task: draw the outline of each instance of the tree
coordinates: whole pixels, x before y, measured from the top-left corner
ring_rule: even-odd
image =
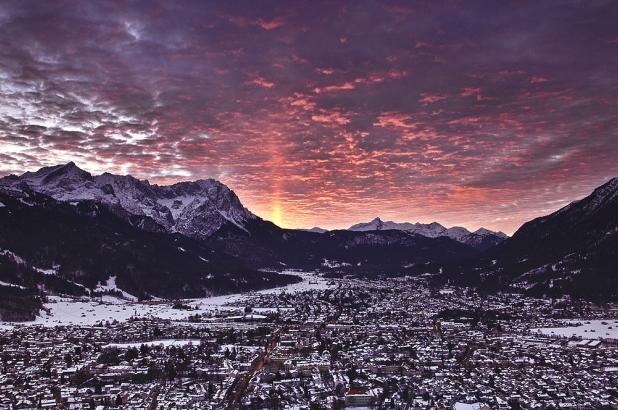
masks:
[[[149,353],[150,349],[148,345],[144,344],[141,344],[140,347],[140,352],[141,356],[145,356]]]
[[[352,364],[346,372],[347,375],[350,381],[350,384],[352,384],[353,380],[357,378],[358,374],[357,370],[353,364]]]

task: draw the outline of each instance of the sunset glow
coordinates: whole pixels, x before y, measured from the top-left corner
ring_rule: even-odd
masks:
[[[228,185],[251,211],[282,226],[340,228],[379,216],[386,220],[432,222],[513,232],[523,221],[556,210],[618,174],[618,3],[614,2],[360,2],[277,2],[257,8],[250,2],[184,2],[152,1],[139,3],[76,2],[70,7],[59,7],[53,2],[8,1],[0,4],[0,147],[0,174],[18,173],[72,160],[87,171],[126,173],[161,184],[212,177]]]

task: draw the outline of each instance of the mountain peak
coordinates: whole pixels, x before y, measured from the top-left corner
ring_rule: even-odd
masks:
[[[42,168],[35,172],[27,172],[20,176],[0,178],[0,186],[17,188],[24,186],[60,201],[75,202],[86,200],[94,201],[111,207],[122,213],[136,216],[150,220],[164,230],[182,233],[190,237],[206,238],[228,222],[244,230],[244,225],[248,220],[256,217],[244,207],[234,192],[222,183],[213,179],[203,179],[178,183],[166,186],[151,185],[130,175],[122,176],[106,172],[100,175],[94,176],[83,170],[72,161],[66,164]]]
[[[321,228],[316,226],[316,227],[306,229],[302,229],[303,231],[316,233],[320,233],[320,234],[328,232],[328,230],[326,229]]]
[[[54,169],[54,171],[58,171],[61,170],[65,172],[78,171],[87,172],[77,166],[74,161],[70,161],[67,163],[54,166],[47,168]]]
[[[497,236],[503,239],[509,238],[507,237],[509,236],[500,231],[492,231],[482,227],[473,232],[473,233],[478,235],[487,236],[492,235]]]

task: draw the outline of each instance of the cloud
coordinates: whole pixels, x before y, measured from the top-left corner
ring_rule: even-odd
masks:
[[[277,28],[281,27],[285,24],[285,20],[284,19],[280,17],[276,17],[271,20],[258,19],[256,23],[258,25],[265,30],[273,30]]]
[[[547,82],[548,80],[547,78],[540,76],[532,76],[530,79],[530,83],[533,84],[537,84]]]
[[[581,196],[610,177],[618,175],[618,97],[615,15],[618,11],[617,3],[581,4],[528,3],[513,9],[509,4],[471,8],[463,4],[415,3],[413,9],[402,3],[354,3],[320,2],[268,5],[258,8],[248,1],[175,4],[159,0],[143,3],[79,2],[68,6],[28,0],[0,4],[0,173],[12,173],[71,160],[93,172],[128,172],[155,182],[215,177],[230,185],[248,207],[268,219],[276,207],[285,225],[340,227],[377,215],[394,219],[513,230],[524,221]]]
[[[444,95],[439,94],[421,93],[421,97],[419,100],[420,104],[427,105],[432,104],[446,99],[447,97]]]
[[[251,77],[247,82],[247,84],[255,85],[261,87],[270,89],[276,85],[274,83],[267,80],[263,77],[258,75]]]

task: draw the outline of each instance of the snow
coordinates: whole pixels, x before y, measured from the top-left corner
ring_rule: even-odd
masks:
[[[449,228],[445,230],[446,236],[447,236],[460,242],[464,240],[465,236],[470,234],[470,232],[465,228],[456,226],[454,227]]]
[[[23,323],[23,325],[41,325],[47,327],[67,325],[92,326],[98,323],[115,320],[120,322],[125,321],[132,317],[153,317],[174,320],[185,320],[192,315],[218,311],[227,311],[236,312],[246,305],[245,301],[254,294],[262,294],[296,293],[311,290],[327,289],[331,286],[329,281],[312,272],[289,271],[279,272],[283,274],[291,274],[302,277],[303,281],[285,286],[253,292],[214,296],[183,301],[193,309],[185,310],[173,309],[173,303],[161,300],[140,302],[130,298],[119,298],[112,295],[105,295],[101,297],[89,298],[85,297],[77,298],[50,296],[44,306],[47,311],[42,311],[34,321]],[[113,290],[117,289],[114,275],[107,280],[105,285],[99,284],[98,289],[106,289]],[[268,313],[268,309],[255,308],[255,312]]]
[[[19,201],[23,204],[30,207],[34,206],[34,204],[30,202],[28,202],[22,198],[18,198]]]
[[[618,320],[614,319],[602,320],[591,320],[574,319],[565,321],[570,324],[569,326],[548,328],[539,328],[530,330],[533,332],[551,336],[571,337],[573,336],[585,339],[601,339],[605,338],[612,339],[618,339]]]
[[[99,203],[119,207],[132,214],[148,216],[170,232],[193,233],[198,232],[205,237],[215,231],[226,221],[233,223],[243,230],[246,220],[256,217],[251,212],[244,208],[234,193],[227,186],[213,179],[178,183],[167,186],[152,185],[147,181],[139,180],[130,176],[115,175],[107,173],[94,176],[80,169],[73,163],[63,165],[43,168],[35,172],[28,172],[16,178],[0,178],[0,186],[18,189],[24,182],[33,190],[50,196],[58,200],[73,204],[83,200],[94,200]]]
[[[117,348],[121,349],[138,348],[142,345],[153,347],[157,346],[168,347],[173,346],[178,347],[190,345],[198,345],[202,342],[198,339],[167,339],[163,340],[159,340],[143,342],[119,343],[113,343],[103,346],[103,348]]]
[[[350,266],[350,263],[336,261],[332,260],[324,259],[323,260],[322,266],[329,268],[336,268],[346,266]]]
[[[481,403],[476,403],[470,404],[458,402],[453,405],[453,409],[456,410],[480,410],[481,408]]]
[[[0,281],[0,286],[13,287],[14,287],[22,289],[26,289],[26,288],[20,285],[10,283],[2,281]]]
[[[24,265],[26,264],[25,260],[11,251],[7,250],[0,250],[0,255],[12,257],[16,263]]]
[[[231,351],[234,349],[238,352],[243,351],[255,352],[256,351],[261,350],[261,348],[257,346],[248,346],[229,344],[224,344],[219,347],[220,352],[225,352],[226,350]]]
[[[501,232],[494,232],[481,227],[473,233],[463,227],[455,226],[448,229],[437,222],[433,222],[428,224],[404,222],[400,223],[392,221],[383,221],[378,217],[369,222],[352,225],[348,230],[353,231],[397,230],[409,232],[431,238],[435,238],[445,236],[462,243],[472,244],[478,236],[496,236],[505,240],[508,236]]]
[[[248,231],[243,225],[244,220],[237,220],[238,218],[229,214],[228,212],[220,210],[218,210],[218,213],[224,218],[235,225],[242,230],[246,232],[248,232]]]
[[[128,293],[117,287],[116,282],[116,276],[111,276],[107,281],[105,285],[99,283],[94,291],[105,292],[111,291],[115,292],[119,292],[122,296],[124,298],[128,300],[134,301],[138,301],[138,298]]]
[[[6,207],[6,205],[4,203],[0,202],[0,208]]]
[[[383,221],[378,217],[369,222],[356,224],[347,229],[351,231],[362,231],[385,230],[397,230],[408,231],[430,237],[434,237],[438,236],[446,231],[446,228],[439,224],[434,222],[426,225],[419,223],[412,224],[407,222],[399,223],[392,221]]]
[[[247,315],[239,315],[229,316],[224,319],[229,320],[238,320],[245,319],[250,320],[255,319],[253,320],[261,319],[265,319],[268,317],[264,315],[254,314],[249,314]]]
[[[59,266],[55,266],[54,268],[50,269],[44,269],[36,267],[33,267],[33,269],[37,271],[46,275],[57,275],[58,270]],[[84,285],[79,285],[82,286]]]
[[[330,281],[312,272],[303,272],[292,270],[280,272],[283,274],[289,274],[298,276],[302,278],[302,282],[300,282],[280,287],[262,290],[256,293],[263,294],[288,293],[297,293],[312,290],[323,290],[333,287],[329,284]]]

